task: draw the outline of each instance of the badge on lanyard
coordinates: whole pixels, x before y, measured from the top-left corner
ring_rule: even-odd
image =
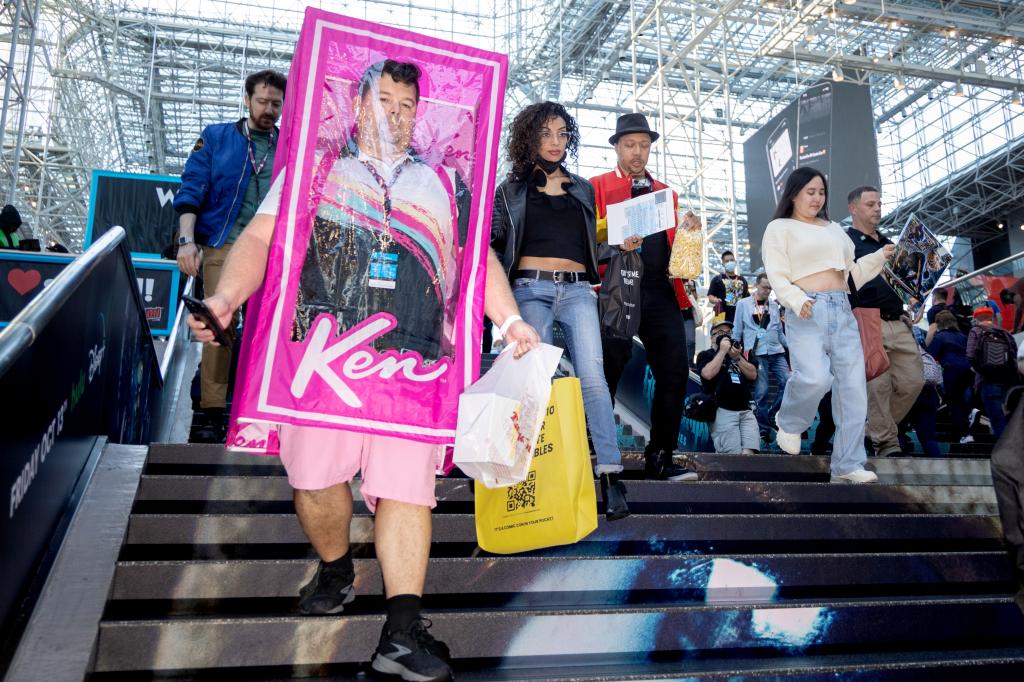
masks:
[[[736,384],[740,384],[741,380],[740,381],[740,376],[738,372],[732,369],[729,373],[732,383]]]
[[[391,190],[406,166],[408,160],[404,161],[394,172],[390,183],[386,182],[374,166],[364,160],[360,161],[379,186],[382,192],[382,213],[383,231],[378,240],[381,249],[372,252],[369,265],[368,282],[368,287],[395,290],[398,274],[398,253],[392,253],[388,250],[393,242],[390,232],[392,203]]]
[[[392,289],[396,288],[398,273],[398,254],[380,251],[373,251],[370,259],[368,284],[371,288]]]

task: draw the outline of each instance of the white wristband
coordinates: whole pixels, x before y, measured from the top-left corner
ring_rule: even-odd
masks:
[[[505,319],[499,328],[499,332],[503,340],[509,328],[514,322],[518,321],[522,321],[523,318],[519,315],[511,315]]]

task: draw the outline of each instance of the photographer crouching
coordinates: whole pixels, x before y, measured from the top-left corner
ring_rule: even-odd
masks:
[[[717,453],[756,454],[761,447],[757,420],[751,408],[752,393],[757,377],[757,367],[743,356],[742,343],[730,339],[734,323],[725,319],[724,313],[715,317],[711,332],[712,336],[711,348],[698,354],[695,369],[700,373],[703,392],[716,398],[717,408],[715,419],[711,426],[711,434]]]

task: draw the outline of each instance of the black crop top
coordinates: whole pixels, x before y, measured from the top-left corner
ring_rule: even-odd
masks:
[[[531,185],[527,191],[526,223],[522,245],[521,256],[567,259],[581,264],[587,263],[587,242],[585,232],[585,221],[582,209],[577,200],[567,193],[559,196],[544,194]]]

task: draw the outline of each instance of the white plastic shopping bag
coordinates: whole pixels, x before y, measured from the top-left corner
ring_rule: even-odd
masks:
[[[511,351],[514,347],[513,343],[499,354],[490,370],[460,396],[453,462],[466,474],[490,488],[510,485],[524,481],[528,473],[551,393],[551,378],[561,358],[562,350],[544,343],[517,360]]]

